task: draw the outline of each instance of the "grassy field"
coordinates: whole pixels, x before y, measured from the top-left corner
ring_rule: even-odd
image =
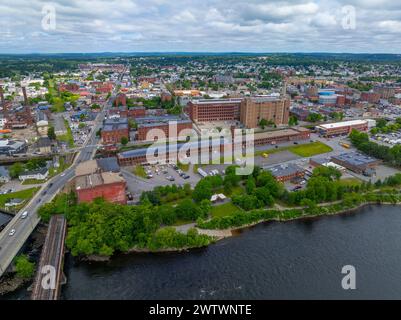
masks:
[[[241,211],[241,209],[237,207],[233,204],[230,202],[227,203],[222,205],[217,206],[213,206],[211,210],[211,214],[213,218],[226,216],[231,215],[237,212]]]
[[[325,144],[319,141],[313,143],[298,145],[290,146],[272,149],[263,151],[259,151],[255,152],[255,156],[261,156],[265,153],[269,155],[285,151],[289,151],[299,156],[304,157],[310,157],[316,155],[327,153],[333,151],[333,149]]]
[[[362,183],[359,179],[355,178],[348,178],[344,179],[341,179],[340,182],[342,185],[347,186],[352,186],[361,185]]]
[[[308,144],[302,145],[298,145],[290,148],[289,150],[293,153],[302,157],[309,157],[321,154],[327,153],[333,151],[333,149],[325,144],[319,141]]]
[[[29,179],[25,180],[20,184],[25,185],[31,185],[42,184],[46,182],[46,180],[40,180],[32,179]]]
[[[67,133],[66,134],[57,136],[57,139],[60,141],[66,142],[70,148],[73,148],[74,146],[74,140],[73,136],[72,131],[67,120],[64,120],[66,129],[67,129]]]
[[[30,188],[32,189],[28,189],[16,192],[3,195],[0,195],[0,207],[4,208],[5,207],[5,203],[10,199],[22,199],[26,200],[31,199],[34,195],[39,189],[40,188]]]
[[[147,176],[147,175],[143,167],[139,165],[138,165],[134,167],[133,172],[136,176],[143,178],[146,178]]]
[[[179,162],[177,164],[178,168],[185,172],[188,172],[189,170],[189,166],[191,165],[187,164],[183,164]]]

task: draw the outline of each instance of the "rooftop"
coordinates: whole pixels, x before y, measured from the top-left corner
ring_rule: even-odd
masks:
[[[340,128],[342,127],[360,125],[367,124],[367,121],[365,120],[350,120],[352,121],[339,122],[335,123],[325,124],[319,126],[316,128],[329,129]]]
[[[269,168],[267,168],[272,174],[275,177],[280,177],[289,176],[305,171],[304,169],[294,164],[282,164],[284,165],[279,165]]]
[[[352,153],[346,153],[335,156],[332,157],[333,160],[339,160],[343,162],[346,162],[352,165],[357,166],[361,166],[366,165],[377,162],[378,160],[372,157],[367,156],[360,153],[354,152]]]
[[[86,175],[76,177],[76,190],[89,189],[98,186],[116,183],[122,182],[126,181],[116,173],[108,172],[104,172],[102,173],[94,173]]]

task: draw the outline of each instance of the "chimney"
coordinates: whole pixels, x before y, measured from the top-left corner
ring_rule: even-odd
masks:
[[[24,105],[27,106],[28,106],[28,100],[26,91],[26,87],[24,86],[22,86],[22,90],[24,99]]]
[[[3,105],[5,102],[3,90],[3,88],[0,84],[0,103]]]

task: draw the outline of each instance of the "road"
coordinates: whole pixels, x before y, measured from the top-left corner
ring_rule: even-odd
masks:
[[[72,166],[63,173],[56,176],[51,179],[46,183],[42,187],[30,201],[24,209],[17,214],[0,234],[0,277],[1,277],[30,235],[39,223],[40,219],[37,214],[38,208],[44,204],[51,201],[60,190],[74,177],[76,164],[92,159],[96,151],[96,147],[98,143],[98,138],[95,133],[100,129],[107,110],[112,106],[109,100],[96,118],[94,127],[86,142],[77,155]],[[22,219],[22,215],[25,211],[29,212],[27,218]],[[9,234],[11,230],[15,230],[15,234],[11,237]]]

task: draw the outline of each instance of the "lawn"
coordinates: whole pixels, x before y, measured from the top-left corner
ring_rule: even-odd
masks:
[[[73,136],[72,131],[67,120],[64,120],[66,129],[67,129],[67,133],[66,134],[57,136],[57,139],[60,141],[66,142],[70,148],[73,148],[74,146],[74,140]]]
[[[211,214],[213,218],[227,216],[231,215],[238,212],[243,211],[230,202],[227,203],[222,205],[217,206],[213,206],[211,210]]]
[[[31,199],[34,195],[40,188],[30,188],[32,189],[28,189],[12,193],[1,195],[0,196],[0,207],[4,208],[7,201],[7,200],[12,199],[22,199],[26,200]]]
[[[188,172],[189,168],[189,164],[183,164],[179,162],[177,164],[178,168],[185,172]]]
[[[349,187],[360,185],[363,183],[358,179],[356,178],[347,178],[345,179],[341,179],[340,182],[342,185]]]
[[[289,150],[293,153],[302,157],[309,157],[321,154],[327,153],[333,151],[333,149],[325,144],[319,141],[303,145],[299,145],[289,148]]]
[[[25,185],[31,185],[42,184],[46,182],[46,180],[29,179],[28,179],[26,180],[25,180],[20,184]]]
[[[134,167],[133,172],[136,176],[143,178],[146,178],[147,176],[147,175],[143,167],[139,165],[138,165]]]

